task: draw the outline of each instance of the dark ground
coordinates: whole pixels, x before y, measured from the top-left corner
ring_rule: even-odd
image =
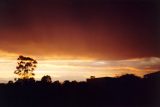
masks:
[[[32,81],[26,80],[19,82],[18,81],[14,83],[2,84],[0,86],[0,107],[160,107],[160,87],[159,85],[160,81],[160,77],[159,72],[155,75],[151,75],[147,76],[144,78],[137,77],[135,76],[130,74],[124,75],[120,77],[114,78],[110,78],[90,79],[86,82],[79,82],[73,81],[74,82],[65,81],[62,85],[58,82],[48,83],[44,81]]]

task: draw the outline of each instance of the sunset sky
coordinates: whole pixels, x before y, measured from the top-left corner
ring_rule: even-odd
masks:
[[[159,19],[160,19],[158,3],[156,0],[132,0],[128,3],[127,0],[0,0],[0,73],[0,81],[5,82],[13,79],[16,75],[13,74],[16,66],[16,60],[19,55],[24,55],[32,57],[38,61],[38,66],[35,72],[36,74],[35,78],[39,79],[44,75],[51,75],[53,80],[58,80],[62,81],[67,79],[80,81],[90,77],[91,76],[101,77],[108,76],[118,76],[127,73],[133,73],[137,75],[142,76],[147,73],[160,70],[160,52]]]

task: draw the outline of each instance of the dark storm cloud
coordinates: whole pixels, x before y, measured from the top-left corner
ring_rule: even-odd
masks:
[[[1,36],[0,45],[0,50],[16,53],[28,54],[37,55],[45,55],[43,56],[52,55],[72,56],[74,57],[79,56],[109,59],[119,59],[137,57],[141,57],[160,56],[160,45],[158,31],[159,26],[158,24],[158,7],[157,2],[153,1],[132,1],[128,2],[124,0],[123,1],[117,0],[112,1],[110,0],[55,0],[57,1],[50,0],[7,0],[0,0],[0,38]]]

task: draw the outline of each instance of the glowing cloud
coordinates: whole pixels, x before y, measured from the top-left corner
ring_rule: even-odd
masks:
[[[160,58],[156,57],[151,57],[149,58],[139,58],[135,59],[117,60],[81,60],[83,59],[75,60],[64,60],[50,59],[46,60],[42,59],[38,59],[38,67],[35,72],[36,76],[35,77],[36,79],[40,79],[43,75],[52,75],[50,76],[54,79],[52,80],[58,80],[63,81],[67,79],[68,80],[76,80],[80,81],[90,77],[91,76],[101,77],[108,76],[119,76],[123,74],[130,73],[132,73],[139,76],[143,76],[145,74],[160,70]],[[16,76],[12,73],[15,69],[16,64],[16,60],[10,59],[1,59],[0,62],[1,66],[2,65],[0,69],[0,77],[1,81],[6,81],[6,82],[10,79],[12,79]]]

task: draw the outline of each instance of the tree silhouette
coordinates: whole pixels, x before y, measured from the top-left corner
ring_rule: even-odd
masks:
[[[9,81],[8,82],[9,85],[11,85],[15,83],[11,80]]]
[[[37,61],[29,57],[27,57],[20,55],[17,60],[18,60],[17,64],[19,65],[17,66],[15,72],[14,70],[14,74],[17,74],[19,77],[19,79],[27,79],[32,78],[35,74],[33,72],[37,66],[35,65],[37,65]]]
[[[52,80],[50,76],[48,75],[44,76],[43,76],[41,80],[43,83],[52,83]]]

